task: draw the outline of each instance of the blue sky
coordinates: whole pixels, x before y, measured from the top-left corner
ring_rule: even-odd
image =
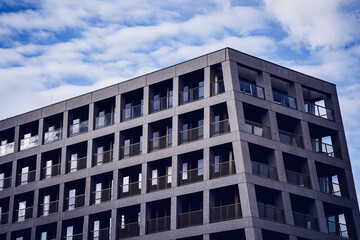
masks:
[[[230,47],[328,81],[337,84],[339,96],[358,194],[360,194],[360,29],[360,1],[349,0],[206,0],[148,1],[144,0],[130,1],[86,0],[1,0],[0,5],[0,87],[0,119],[6,118],[109,85],[183,61],[225,47]]]

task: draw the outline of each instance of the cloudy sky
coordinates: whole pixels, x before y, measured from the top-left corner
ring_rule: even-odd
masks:
[[[152,1],[148,0],[125,1],[95,0],[0,0],[0,7],[0,119],[2,119],[103,87],[225,47],[230,47],[331,82],[337,84],[358,193],[360,193],[360,21],[360,1],[349,0],[202,0]]]

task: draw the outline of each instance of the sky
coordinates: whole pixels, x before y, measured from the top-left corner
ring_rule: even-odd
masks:
[[[230,47],[336,84],[349,148],[358,196],[360,196],[360,17],[360,1],[354,0],[204,0],[151,1],[147,0],[125,1],[95,0],[0,0],[0,110],[0,120],[104,87],[226,47]]]

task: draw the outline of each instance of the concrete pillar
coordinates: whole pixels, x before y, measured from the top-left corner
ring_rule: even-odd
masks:
[[[172,182],[171,187],[173,188],[177,186],[178,184],[178,159],[177,161],[178,156],[172,156],[172,160],[171,158],[172,164],[172,178],[171,176]]]
[[[88,238],[89,226],[89,215],[85,215],[83,218],[83,229],[82,231],[83,235],[83,239],[90,239]]]
[[[204,110],[204,122],[203,129],[204,139],[206,139],[210,138],[210,107],[205,107]]]
[[[174,115],[172,118],[172,145],[173,147],[178,145],[179,134],[179,130],[178,115]]]
[[[226,93],[228,91],[236,90],[234,91],[240,91],[239,79],[237,67],[237,63],[233,61],[226,61],[221,63],[223,72],[224,84],[225,89]]]
[[[322,201],[318,200],[315,200],[315,204],[317,213],[319,227],[319,231],[321,232],[328,233],[327,222],[325,215],[325,213]]]
[[[87,161],[86,166],[87,168],[91,168],[92,167],[93,151],[93,139],[89,139],[87,142]]]
[[[263,77],[261,78],[263,82],[261,87],[265,88],[264,89],[265,100],[272,102],[273,102],[273,98],[272,87],[270,74],[266,72],[262,72],[261,76]]]
[[[41,118],[39,120],[38,138],[38,142],[39,146],[43,144],[44,140],[43,142],[44,134],[44,120],[45,119]]]
[[[210,87],[211,83],[210,78],[210,67],[205,67],[204,70],[204,98],[210,97]]]
[[[143,89],[143,115],[148,115],[149,113],[149,86],[145,86]]]
[[[302,88],[301,84],[297,83],[294,83],[295,97],[296,97],[297,109],[300,111],[305,112],[304,98],[303,95]]]
[[[301,122],[301,128],[302,136],[303,140],[304,148],[305,149],[312,151],[311,139],[310,134],[309,127],[307,122],[303,120],[299,121]]]
[[[117,209],[112,209],[111,212],[111,240],[116,240],[117,224]],[[115,187],[114,190],[118,188],[116,187]]]
[[[113,161],[116,161],[120,160],[120,134],[117,130],[114,134],[114,138],[113,153]]]
[[[240,195],[240,199],[242,214],[243,217],[259,217],[257,206],[257,201],[256,196],[255,187],[253,184],[247,183],[239,183],[238,186]]]
[[[18,124],[16,127],[15,125],[14,138],[14,153],[18,152],[19,151],[20,141],[20,127]]]
[[[89,110],[88,125],[88,132],[92,131],[93,129],[94,131],[94,121],[95,117],[94,112],[94,103],[90,103],[89,106]]]
[[[173,78],[173,107],[179,106],[179,95],[180,91],[179,82],[179,77],[177,76]]]
[[[171,224],[170,228],[171,230],[175,230],[177,226],[177,197],[173,196],[172,198],[171,196],[171,221],[170,225]]]
[[[112,200],[116,200],[118,197],[118,193],[119,187],[118,189],[119,183],[119,173],[118,169],[114,169],[113,172],[113,191],[112,189],[113,195]]]
[[[270,124],[271,139],[276,141],[280,141],[279,134],[279,129],[278,127],[276,113],[274,111],[270,111],[269,109],[268,113]]]
[[[121,95],[116,95],[115,100],[116,101],[115,104],[115,123],[119,123],[121,120]]]
[[[85,206],[89,206],[90,204],[90,202],[92,191],[91,177],[89,175],[87,178],[86,176],[85,185],[85,203],[84,201]]]
[[[309,171],[311,182],[312,189],[319,191],[320,191],[318,177],[316,169],[316,165],[314,160],[310,159],[308,159],[308,163]]]
[[[204,178],[203,180],[205,181],[210,179],[210,150],[207,146],[203,151],[203,168],[204,168],[203,170],[204,174],[203,178]]]
[[[60,176],[64,176],[62,175],[66,174],[66,168],[67,162],[68,158],[67,160],[66,146],[63,146],[61,149],[61,157],[60,172]]]
[[[147,174],[148,176],[147,172],[148,174],[147,167],[147,163],[145,162],[146,163],[142,163],[142,177],[141,190],[141,194],[146,194],[147,182],[148,177]]]
[[[64,207],[64,199],[65,193],[64,191],[65,187],[64,183],[60,183],[59,186],[59,192],[58,207],[58,212],[61,213],[63,211]]]
[[[203,224],[209,224],[210,222],[210,207],[209,209],[210,203],[210,191],[208,190],[204,190],[203,193]]]
[[[260,240],[264,239],[262,237],[262,233],[260,228],[250,227],[246,228],[245,229],[245,233],[246,239],[256,240]]]
[[[145,230],[146,222],[146,203],[141,203],[140,206],[140,234],[138,235],[142,236],[140,235],[145,235],[146,233],[146,228]]]
[[[277,150],[274,150],[276,165],[278,177],[278,180],[282,182],[287,182],[287,180],[285,168],[283,158],[282,152]]]
[[[62,222],[60,219],[57,223],[56,234],[56,239],[60,239],[59,240],[63,239],[62,236]]]
[[[284,215],[284,219],[286,224],[294,225],[293,215],[293,211],[292,210],[290,196],[288,192],[281,192],[283,205]]]
[[[63,127],[62,131],[63,131],[62,135],[62,139],[65,139],[68,135],[68,131],[69,127],[67,126],[69,126],[68,119],[68,111],[65,111],[63,114]]]
[[[42,153],[36,155],[36,166],[35,171],[36,169],[35,180],[36,182],[40,181],[41,174],[42,170],[41,163],[41,154]]]
[[[142,130],[142,154],[144,154],[148,153],[148,145],[149,139],[148,135],[149,135],[148,127],[149,127],[147,123],[145,123],[144,125],[143,123]]]

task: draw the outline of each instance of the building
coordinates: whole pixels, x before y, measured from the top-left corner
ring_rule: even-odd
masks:
[[[231,49],[226,48],[171,67],[8,119],[0,121],[0,240],[67,239],[121,239],[130,237],[134,239],[229,240],[249,240],[360,239],[359,210],[335,85]]]

